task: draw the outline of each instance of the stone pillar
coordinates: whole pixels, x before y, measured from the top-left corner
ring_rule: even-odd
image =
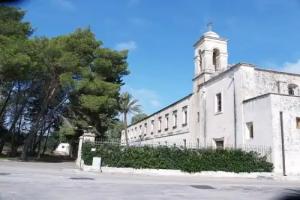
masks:
[[[83,135],[79,137],[78,152],[77,154],[76,165],[81,168],[83,164],[83,160],[81,159],[82,151],[82,146],[84,142],[89,142],[94,143],[95,141],[95,134],[88,132],[84,132],[84,134]]]
[[[85,132],[82,137],[83,137],[83,142],[89,142],[94,143],[95,141],[95,137],[97,136],[93,133],[89,132]]]

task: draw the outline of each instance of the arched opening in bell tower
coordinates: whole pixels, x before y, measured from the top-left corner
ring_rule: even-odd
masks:
[[[219,61],[220,57],[220,53],[219,49],[213,49],[213,59],[212,57],[213,61],[214,70],[217,71],[220,69],[220,59]]]
[[[202,72],[202,53],[200,49],[198,53],[199,59],[199,61],[198,65],[199,69],[199,72]]]

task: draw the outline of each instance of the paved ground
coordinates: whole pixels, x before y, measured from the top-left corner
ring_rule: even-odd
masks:
[[[16,162],[0,160],[0,200],[79,200],[88,200],[92,199],[103,200],[158,200],[179,200],[187,199],[192,200],[201,199],[220,199],[224,200],[231,199],[254,199],[258,200],[271,199],[277,199],[278,196],[285,193],[290,193],[294,190],[300,190],[300,182],[247,179],[194,178],[172,177],[136,176],[113,174],[100,174],[84,172],[77,170],[73,163],[32,163]]]

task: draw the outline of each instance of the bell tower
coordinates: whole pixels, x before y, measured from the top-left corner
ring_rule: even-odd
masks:
[[[204,33],[202,37],[194,44],[194,65],[195,63],[194,79],[197,83],[197,85],[205,82],[214,76],[227,69],[228,65],[227,39],[222,38],[216,33],[212,31],[212,25],[210,22],[208,25],[208,31]]]

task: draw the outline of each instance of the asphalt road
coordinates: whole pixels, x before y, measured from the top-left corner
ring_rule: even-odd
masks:
[[[0,200],[93,200],[170,200],[182,200],[187,199],[191,200],[214,199],[220,199],[224,200],[231,199],[236,199],[240,200],[249,199],[261,200],[268,199],[277,199],[281,195],[294,192],[294,190],[300,190],[300,182],[294,181],[279,181],[260,179],[245,179],[237,178],[233,179],[225,178],[199,178],[144,176],[117,174],[100,174],[84,172],[77,169],[73,163],[29,163],[0,160]]]

